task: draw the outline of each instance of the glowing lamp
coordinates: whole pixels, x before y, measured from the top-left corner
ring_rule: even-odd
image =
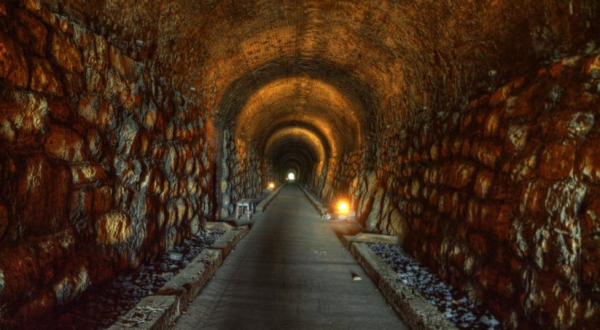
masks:
[[[349,207],[348,203],[343,201],[341,202],[339,202],[337,206],[339,212],[342,213],[348,213]]]
[[[268,189],[274,189],[275,188],[275,184],[273,183],[269,183],[268,187],[270,188]]]

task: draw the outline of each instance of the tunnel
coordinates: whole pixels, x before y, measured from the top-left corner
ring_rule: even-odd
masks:
[[[296,199],[320,200],[331,216],[340,200],[348,203],[350,216],[362,232],[394,237],[402,250],[478,305],[485,305],[505,329],[597,329],[600,322],[600,2],[596,0],[387,0],[383,1],[283,0],[155,0],[0,0],[0,329],[37,329],[102,285],[179,249],[212,225],[232,220],[240,202],[260,199],[275,191],[274,204]]]

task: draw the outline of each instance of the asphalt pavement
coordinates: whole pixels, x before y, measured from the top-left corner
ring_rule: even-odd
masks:
[[[251,232],[240,242],[181,317],[173,328],[179,330],[216,329],[408,329],[397,315],[389,306],[374,284],[338,239],[329,222],[321,219],[301,190],[296,184],[287,184],[265,212],[255,215]]]

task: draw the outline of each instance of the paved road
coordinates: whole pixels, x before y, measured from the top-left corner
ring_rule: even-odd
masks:
[[[255,216],[255,223],[251,231],[228,257],[199,295],[173,328],[178,330],[215,329],[407,329],[351,255],[346,250],[329,226],[327,221],[321,219],[297,185],[287,184],[265,213]],[[353,280],[353,275],[357,275],[363,280]]]

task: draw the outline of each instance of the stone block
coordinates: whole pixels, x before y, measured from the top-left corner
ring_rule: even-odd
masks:
[[[48,32],[44,24],[27,12],[27,11],[19,9],[14,9],[13,14],[15,19],[12,22],[12,29],[17,40],[18,40],[29,49],[40,56],[45,56],[47,37]]]
[[[522,215],[527,216],[533,216],[540,215],[545,213],[545,207],[544,203],[546,199],[549,190],[548,184],[540,181],[529,183],[523,186],[521,192],[519,210]]]
[[[502,146],[499,145],[491,141],[484,141],[480,143],[478,148],[472,148],[471,153],[483,164],[493,169],[495,169],[497,162],[501,155],[503,150]]]
[[[68,72],[73,73],[82,73],[84,68],[83,69],[82,55],[80,51],[73,40],[63,32],[58,31],[54,31],[51,40],[50,53],[56,64]]]
[[[207,222],[205,226],[205,229],[210,230],[224,230],[226,231],[234,228],[233,226],[225,222]]]
[[[537,176],[537,168],[539,160],[537,153],[537,149],[535,149],[525,153],[522,158],[518,161],[511,174],[511,179],[518,182],[527,180],[533,178]]]
[[[62,84],[59,76],[48,61],[42,58],[33,57],[30,58],[31,68],[31,79],[30,88],[34,91],[40,92],[57,96],[62,96],[63,94]]]
[[[49,132],[46,137],[44,145],[47,154],[56,159],[68,162],[80,162],[86,159],[85,145],[83,139],[74,131],[66,127],[56,125],[52,125]]]
[[[459,161],[453,163],[450,169],[449,185],[453,187],[458,189],[463,188],[470,184],[473,180],[473,176],[476,170],[475,166],[471,164],[463,162],[457,162]]]
[[[596,184],[600,184],[600,139],[589,139],[586,143],[580,150],[577,165],[578,174],[584,178],[589,182]]]
[[[78,189],[71,192],[70,197],[70,222],[80,236],[85,237],[90,237],[93,233],[93,226],[91,222],[93,194],[89,189]]]
[[[88,67],[85,71],[85,86],[87,91],[89,92],[102,94],[106,86],[105,76],[99,72],[94,68]]]
[[[500,126],[500,114],[496,111],[491,111],[487,116],[485,120],[483,134],[484,132],[484,137],[495,137],[498,133]]]
[[[105,101],[101,97],[94,95],[87,95],[80,98],[77,113],[89,123],[101,128],[112,127],[115,120],[115,111],[112,105]]]
[[[91,280],[89,276],[88,272],[86,268],[82,268],[77,271],[67,275],[58,282],[53,285],[52,289],[56,298],[58,305],[64,305],[76,299],[91,286]]]
[[[444,213],[450,213],[452,210],[452,197],[450,193],[448,192],[444,192],[441,196],[439,200],[438,209],[439,212]]]
[[[44,157],[38,155],[26,159],[21,169],[17,183],[17,189],[13,200],[20,229],[20,235],[48,235],[62,230],[67,226],[70,183],[70,175],[64,167],[54,165]]]
[[[584,69],[586,73],[596,79],[600,78],[600,55],[598,55],[590,58],[587,62]]]
[[[248,227],[242,227],[230,230],[229,230],[224,234],[215,242],[211,245],[210,249],[220,249],[223,253],[223,257],[226,257],[241,238],[246,235],[249,230]]]
[[[381,243],[394,245],[398,245],[400,242],[398,237],[394,236],[378,234],[366,233],[359,233],[353,237],[353,242],[368,243]]]
[[[105,186],[94,189],[94,201],[93,206],[94,212],[101,214],[108,212],[111,208],[113,197],[113,188],[109,186]]]
[[[575,160],[575,144],[571,141],[567,141],[560,143],[554,143],[546,146],[541,156],[540,168],[540,172],[543,177],[550,180],[561,180],[571,175],[572,173]]]
[[[170,296],[175,296],[179,298],[181,308],[184,308],[191,303],[212,275],[217,267],[213,264],[205,264],[204,262],[206,255],[195,257],[186,268],[182,270],[174,277],[156,292],[155,295]]]
[[[99,244],[106,244],[113,245],[125,242],[133,236],[134,230],[131,225],[131,222],[128,215],[121,211],[112,211],[99,216],[96,222],[96,230],[97,234],[96,241]]]
[[[475,194],[480,198],[484,199],[488,197],[492,188],[495,176],[492,172],[485,170],[481,170],[477,175],[475,182]]]
[[[46,125],[49,109],[47,99],[34,93],[20,92],[7,92],[5,100],[0,97],[0,136],[8,142],[12,143],[12,147],[28,147],[38,143],[39,137],[39,133],[43,132],[47,125]]]
[[[133,329],[142,330],[164,330],[169,329],[171,324],[180,314],[179,298],[172,296],[149,296],[144,298],[132,309],[111,326],[108,330],[129,330]]]
[[[489,105],[491,108],[495,108],[500,106],[504,104],[509,97],[513,87],[510,83],[500,88],[492,94],[489,100]]]
[[[9,220],[9,215],[7,207],[5,205],[0,203],[0,242],[1,242],[5,232],[10,223]],[[2,290],[1,284],[2,286],[1,282],[0,285],[0,294]],[[0,281],[2,280],[0,277]],[[1,272],[0,275],[1,277]]]
[[[516,152],[520,152],[525,148],[527,141],[529,133],[529,127],[525,125],[512,125],[508,128],[507,141],[507,145],[511,148],[508,148]]]
[[[73,183],[77,185],[90,184],[95,183],[106,178],[107,177],[107,173],[103,165],[89,163],[91,164],[87,164],[73,165],[71,167],[72,177]]]
[[[10,37],[1,31],[0,32],[0,78],[6,79],[11,84],[18,87],[26,88],[28,84],[29,74],[29,69],[25,57],[21,48],[17,45],[14,42]]]

